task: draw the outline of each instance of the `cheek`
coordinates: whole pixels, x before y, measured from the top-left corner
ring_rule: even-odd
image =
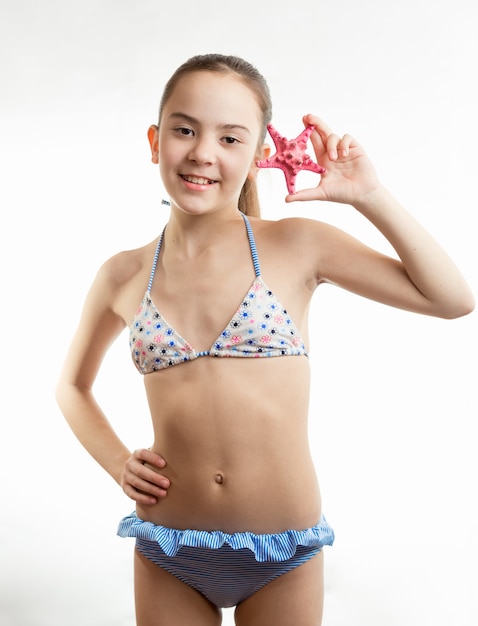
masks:
[[[257,160],[260,160],[256,150],[248,150],[247,154],[243,154],[235,159],[234,168],[238,176],[243,178],[243,180],[247,178],[250,172],[254,167]]]
[[[236,165],[238,166],[234,168],[234,172],[233,176],[237,187],[242,187],[246,180],[250,177],[251,169],[251,164],[242,162]]]
[[[184,154],[177,145],[172,142],[163,141],[159,146],[159,156],[158,154],[160,171],[165,174],[166,174],[173,168],[177,167],[178,163],[184,159]]]

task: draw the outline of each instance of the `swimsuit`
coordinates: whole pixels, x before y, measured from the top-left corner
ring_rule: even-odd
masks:
[[[246,532],[229,534],[219,531],[178,530],[156,525],[140,519],[133,513],[121,520],[117,534],[122,537],[136,537],[136,548],[144,556],[180,580],[198,591],[218,608],[232,607],[243,601],[273,580],[306,562],[318,553],[324,545],[333,545],[334,533],[322,515],[317,526],[301,531],[290,530],[277,534],[257,534]]]
[[[253,232],[247,217],[242,214],[245,222],[255,274],[255,278],[249,290],[245,295],[231,320],[213,343],[209,350],[197,351],[166,321],[151,299],[151,290],[164,234],[164,230],[157,245],[147,290],[130,327],[129,341],[133,360],[139,372],[146,374],[205,356],[222,357],[267,357],[297,355],[307,355],[304,343],[295,325],[285,309],[262,279]]]
[[[176,530],[141,520],[133,513],[120,522],[117,534],[123,537],[135,537],[137,550],[154,563],[195,589],[218,607],[235,606],[276,578],[308,561],[320,551],[324,545],[332,545],[335,535],[323,516],[315,527],[300,531],[290,530],[279,534],[227,533],[220,531]],[[147,290],[130,327],[130,346],[133,360],[140,374],[147,374],[202,357],[243,357],[308,356],[302,338],[286,310],[262,279],[253,232],[248,219],[243,213],[255,275],[251,286],[241,301],[233,317],[207,351],[196,351],[164,318],[151,299],[151,291],[165,230],[157,244]]]

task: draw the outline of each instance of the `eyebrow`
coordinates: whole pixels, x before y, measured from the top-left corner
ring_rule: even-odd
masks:
[[[179,112],[172,112],[169,117],[172,119],[181,119],[186,121],[192,124],[200,124],[200,121],[196,118],[185,113]],[[239,124],[234,123],[225,124],[219,125],[219,128],[225,130],[233,130],[238,129],[243,130],[250,134],[249,130],[246,126]]]

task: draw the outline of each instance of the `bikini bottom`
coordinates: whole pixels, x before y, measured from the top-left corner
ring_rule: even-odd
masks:
[[[257,534],[246,532],[229,534],[221,531],[176,530],[142,520],[133,513],[119,522],[118,536],[136,538],[136,549],[149,560],[199,592],[217,607],[222,608],[236,606],[273,580],[306,562],[318,553],[324,545],[333,545],[334,533],[322,515],[316,526],[300,531],[290,530],[277,534]]]

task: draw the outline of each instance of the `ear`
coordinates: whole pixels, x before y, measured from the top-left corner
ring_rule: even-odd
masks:
[[[259,159],[259,160],[263,160],[269,158],[271,153],[271,149],[270,145],[266,144],[263,144],[261,149],[261,153]]]
[[[258,169],[256,165],[256,161],[265,159],[269,158],[271,151],[271,147],[267,144],[263,144],[252,164],[248,174],[248,178],[252,180],[256,179]]]
[[[159,130],[157,125],[151,125],[148,129],[147,134],[151,150],[151,159],[154,164],[159,164],[159,151],[158,147],[159,139]]]

